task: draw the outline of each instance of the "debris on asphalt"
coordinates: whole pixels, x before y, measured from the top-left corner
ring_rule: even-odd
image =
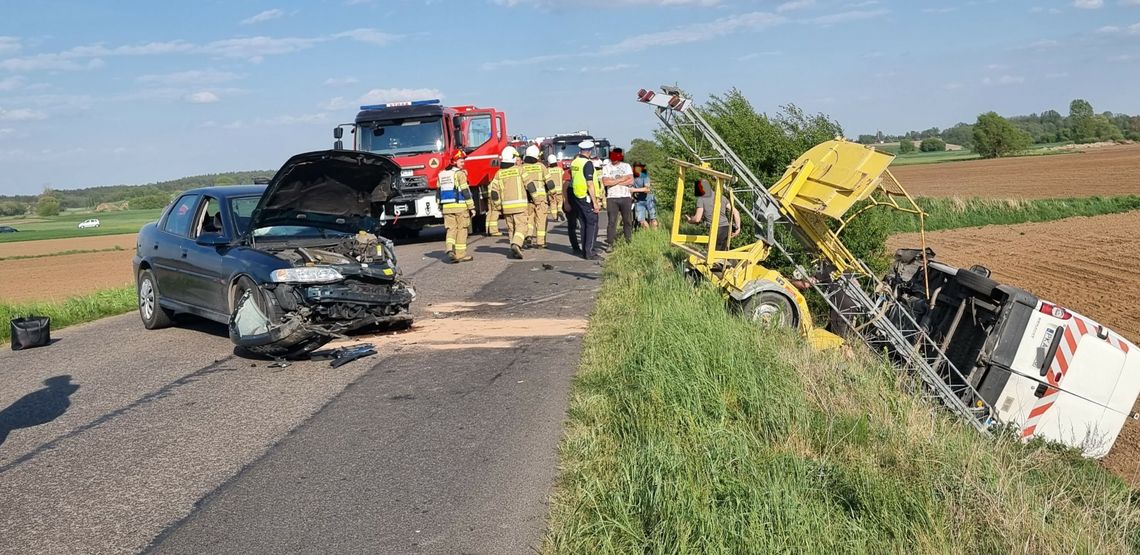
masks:
[[[375,347],[372,343],[364,343],[350,346],[312,352],[309,357],[313,360],[330,360],[329,366],[335,368],[359,359],[377,354]]]
[[[282,358],[278,358],[272,363],[267,366],[269,368],[286,368],[290,366],[289,362]]]

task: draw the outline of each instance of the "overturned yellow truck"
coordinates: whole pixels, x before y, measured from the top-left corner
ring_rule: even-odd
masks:
[[[1114,331],[1086,317],[1013,286],[997,283],[983,265],[962,269],[935,261],[935,252],[924,244],[897,252],[887,276],[878,277],[844,245],[840,237],[849,223],[867,210],[884,207],[911,213],[923,223],[924,213],[888,170],[894,156],[863,145],[836,139],[817,145],[794,161],[780,179],[765,189],[687,100],[669,88],[661,95],[641,90],[638,100],[657,106],[659,118],[683,140],[698,162],[675,160],[678,172],[675,206],[680,207],[688,184],[697,177],[713,184],[713,220],[706,233],[684,234],[680,211],[674,213],[670,242],[688,253],[686,268],[718,286],[733,305],[755,320],[798,328],[814,347],[827,348],[858,338],[922,381],[924,391],[983,433],[1009,429],[1023,440],[1039,437],[1079,449],[1087,457],[1101,457],[1108,453],[1129,417],[1140,392],[1140,349]],[[758,240],[741,247],[718,249],[719,219],[726,216],[733,205],[756,222]],[[810,287],[826,299],[831,314],[827,326],[816,326],[801,288]],[[765,264],[774,253],[794,269],[790,277]],[[775,230],[783,226],[798,240],[799,248],[783,244]],[[799,262],[810,257],[814,272]],[[732,173],[718,171],[714,165],[731,169]]]

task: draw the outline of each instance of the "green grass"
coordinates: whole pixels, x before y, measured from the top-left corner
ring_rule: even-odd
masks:
[[[0,243],[21,241],[135,233],[145,224],[157,220],[161,212],[161,208],[151,210],[131,210],[116,212],[95,213],[89,212],[66,212],[58,216],[42,218],[36,216],[15,218],[0,218],[0,225],[15,227],[20,232],[0,234]],[[100,228],[84,229],[77,229],[78,223],[90,218],[98,218],[101,222]]]
[[[605,280],[591,321],[572,394],[566,434],[560,447],[561,473],[551,507],[543,552],[567,553],[1120,553],[1140,548],[1140,514],[1126,485],[1094,463],[1052,446],[983,437],[920,399],[901,393],[897,372],[860,352],[850,359],[838,352],[812,353],[791,333],[759,329],[726,312],[720,295],[706,285],[693,289],[668,260],[664,233],[638,232],[632,246],[619,248],[604,266]]]
[[[1071,198],[1039,199],[991,199],[977,198],[963,199],[955,197],[943,198],[922,197],[916,200],[926,213],[926,231],[932,231],[990,225],[1008,225],[1033,222],[1042,222],[1080,216],[1094,216],[1127,212],[1140,209],[1140,194],[1108,197],[1095,196]],[[918,221],[915,217],[895,212],[892,217],[892,232],[918,231]]]
[[[71,298],[61,302],[39,302],[16,304],[0,303],[0,321],[4,324],[0,329],[0,344],[9,342],[11,337],[8,323],[11,319],[30,315],[51,317],[51,326],[53,330],[76,324],[92,321],[105,317],[129,312],[137,308],[137,296],[133,286],[111,289]]]
[[[5,257],[0,257],[0,261],[11,260],[18,260],[42,258],[78,254],[84,254],[121,251],[126,250],[119,246],[115,246],[110,248],[98,249],[74,249],[51,253],[31,255],[20,255]]]
[[[898,143],[882,145],[873,145],[876,149],[896,155],[892,163],[892,167],[911,165],[918,165],[981,159],[977,153],[967,149],[955,151],[929,152],[917,152],[906,154],[898,154]],[[1015,157],[1049,155],[1070,154],[1070,151],[1052,149],[1055,147],[1070,143],[1033,144],[1027,149],[1015,155]],[[920,141],[915,141],[916,148]]]

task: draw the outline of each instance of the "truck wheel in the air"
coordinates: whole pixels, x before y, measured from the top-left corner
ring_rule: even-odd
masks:
[[[960,269],[956,275],[956,280],[963,288],[989,298],[993,297],[999,284],[993,280],[977,272],[963,269]]]

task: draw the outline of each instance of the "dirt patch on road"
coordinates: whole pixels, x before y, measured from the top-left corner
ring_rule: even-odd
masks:
[[[350,340],[331,343],[324,348],[334,348],[362,343],[372,343],[379,348],[397,350],[410,346],[421,349],[440,350],[500,348],[514,348],[523,340],[564,336],[577,338],[586,332],[587,319],[532,318],[475,318],[447,317],[443,318],[428,318],[417,320],[411,329],[403,332],[353,336]]]
[[[1026,289],[1037,295],[1088,316],[1116,330],[1133,342],[1140,341],[1140,275],[1136,270],[1140,263],[1140,211],[1087,218],[1081,217],[1050,222],[939,231],[927,235],[927,245],[935,251],[938,260],[962,267],[978,264],[991,268],[996,280]],[[888,243],[890,249],[918,246],[918,234],[904,234],[891,237]]]
[[[910,193],[919,196],[946,197],[950,196],[1000,198],[1046,198],[1140,194],[1140,144],[1100,147],[1076,154],[1024,157],[893,167],[893,173]]]
[[[86,251],[112,249],[116,247],[133,252],[135,248],[137,234],[132,233],[128,234],[54,239],[0,243],[0,258],[8,258],[18,256],[42,256],[67,251],[82,250]]]
[[[60,301],[69,297],[91,293],[104,289],[120,287],[134,283],[131,259],[134,253],[133,238],[130,249],[119,251],[54,256],[30,259],[0,261],[0,302],[11,303],[34,301]]]

